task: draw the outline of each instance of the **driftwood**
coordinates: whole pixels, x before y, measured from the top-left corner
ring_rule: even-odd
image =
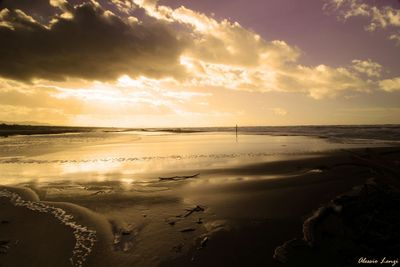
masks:
[[[192,232],[196,230],[195,228],[185,228],[179,231],[183,233],[189,232]]]
[[[176,181],[183,180],[187,179],[194,178],[200,175],[200,173],[197,173],[197,174],[186,176],[180,176],[164,177],[159,177],[159,180],[162,181]]]
[[[184,215],[183,216],[183,217],[187,217],[193,213],[196,212],[203,212],[205,209],[200,206],[197,205],[197,206],[191,209],[186,209],[187,213]]]
[[[92,196],[96,195],[105,194],[112,193],[112,190],[100,190],[91,194]]]

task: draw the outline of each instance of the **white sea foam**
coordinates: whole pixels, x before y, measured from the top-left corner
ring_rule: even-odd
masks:
[[[5,197],[9,199],[14,206],[18,206],[25,207],[33,211],[44,213],[48,213],[52,215],[59,221],[66,226],[71,228],[73,232],[76,242],[70,260],[72,266],[81,267],[86,260],[88,256],[91,252],[96,241],[96,231],[88,229],[86,226],[83,226],[74,221],[74,217],[71,215],[66,213],[63,209],[54,207],[40,202],[28,201],[23,199],[17,194],[8,190],[4,189],[0,191],[0,197]]]

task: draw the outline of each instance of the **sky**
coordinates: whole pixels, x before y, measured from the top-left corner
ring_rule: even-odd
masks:
[[[55,125],[129,127],[170,127],[255,125],[400,124],[400,0],[201,0],[0,0],[0,122],[21,122],[32,121]]]

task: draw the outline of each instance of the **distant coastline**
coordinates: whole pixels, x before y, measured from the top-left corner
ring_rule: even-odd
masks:
[[[96,130],[96,128],[84,127],[75,127],[53,126],[49,126],[29,125],[7,124],[0,124],[0,136],[5,137],[15,135],[26,135],[49,134],[54,134],[71,133],[88,132]]]
[[[350,140],[369,140],[392,141],[396,142],[400,141],[400,124],[387,124],[385,125],[316,125],[294,126],[246,126],[238,127],[238,131],[239,135],[245,135],[249,134],[254,135],[289,136],[309,136],[313,137],[326,138],[339,142]],[[6,137],[16,135],[41,135],[54,134],[77,133],[99,132],[110,133],[132,132],[155,133],[153,132],[166,133],[182,134],[220,132],[235,132],[235,127],[186,127],[156,128],[129,128],[107,127],[52,126],[48,125],[30,125],[12,124],[0,123],[0,137]]]

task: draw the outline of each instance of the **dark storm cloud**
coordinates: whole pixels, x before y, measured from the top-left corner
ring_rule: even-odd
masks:
[[[0,76],[18,80],[28,81],[34,78],[42,78],[52,80],[60,80],[70,77],[82,78],[89,80],[114,80],[125,73],[133,77],[141,75],[152,77],[158,77],[171,76],[178,77],[184,72],[179,63],[179,57],[186,44],[172,28],[165,24],[155,21],[143,23],[137,23],[127,18],[121,18],[93,3],[87,2],[69,10],[73,18],[65,19],[58,15],[54,15],[55,22],[46,26],[29,17],[29,13],[10,8],[1,10],[0,19]]]

